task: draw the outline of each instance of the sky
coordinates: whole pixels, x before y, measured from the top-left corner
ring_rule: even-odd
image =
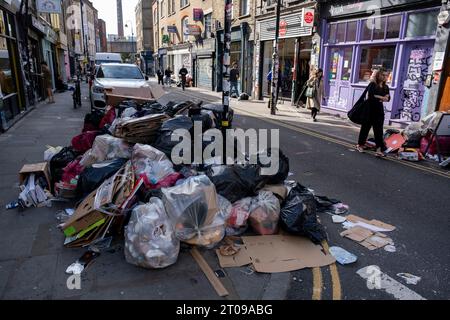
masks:
[[[117,34],[117,11],[116,0],[91,0],[95,7],[98,11],[99,18],[104,20],[106,23],[107,34]],[[131,20],[133,28],[134,34],[136,35],[135,8],[139,0],[122,0],[123,18],[125,24]],[[124,30],[125,36],[131,36],[131,29],[124,26]]]

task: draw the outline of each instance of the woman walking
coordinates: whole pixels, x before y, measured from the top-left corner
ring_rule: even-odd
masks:
[[[323,77],[323,69],[318,69],[313,75],[306,83],[307,87],[305,94],[307,98],[306,105],[307,109],[311,109],[311,116],[314,122],[318,121],[316,118],[320,110],[324,92]]]
[[[368,95],[368,99],[365,105],[369,110],[367,113],[369,119],[362,124],[356,149],[360,152],[364,152],[366,143],[370,129],[373,128],[377,149],[376,156],[385,157],[387,148],[384,141],[383,134],[384,116],[385,118],[383,103],[390,101],[389,89],[386,83],[388,75],[385,69],[382,68],[373,72],[370,83],[367,89]]]
[[[47,64],[44,60],[41,64],[43,81],[43,85],[47,92],[48,99],[50,100],[47,102],[52,104],[55,103],[54,97],[53,94],[52,83],[51,76],[52,78],[51,72]]]

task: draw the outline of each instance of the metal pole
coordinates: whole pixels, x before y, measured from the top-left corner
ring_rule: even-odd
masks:
[[[231,36],[231,21],[233,6],[232,0],[225,0],[225,11],[224,28],[223,33],[224,35],[222,63],[222,77],[223,81],[222,86],[222,95],[223,113],[221,127],[224,140],[223,147],[224,145],[224,163],[226,160],[226,142],[225,144],[226,130],[230,127],[230,123],[228,121],[229,106],[230,100],[230,83],[229,79],[230,65],[230,58]]]
[[[89,63],[89,56],[88,58],[89,53],[87,45],[87,39],[85,33],[84,22],[83,9],[84,3],[83,5],[83,0],[80,0],[81,15],[82,31],[82,35],[84,46],[84,50],[85,60],[86,58]]]
[[[278,79],[279,73],[279,59],[278,50],[279,28],[280,20],[281,0],[277,0],[276,14],[275,31],[275,39],[273,45],[273,51],[272,74],[272,80],[270,103],[271,114],[276,116],[276,107],[278,95],[279,83]]]

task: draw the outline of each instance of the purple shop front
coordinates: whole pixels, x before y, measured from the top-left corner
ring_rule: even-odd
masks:
[[[425,9],[394,11],[382,14],[380,9],[379,15],[363,16],[349,18],[344,14],[352,12],[342,4],[343,9],[336,12],[336,6],[330,6],[328,20],[322,20],[322,46],[320,64],[324,70],[325,84],[325,102],[323,107],[327,112],[345,115],[360,97],[370,80],[373,68],[382,67],[388,70],[389,74],[388,84],[392,98],[390,103],[385,104],[386,123],[406,123],[419,121],[427,112],[429,87],[431,80],[433,51],[435,40],[439,7],[432,6]],[[343,12],[339,17],[332,16],[337,12]]]

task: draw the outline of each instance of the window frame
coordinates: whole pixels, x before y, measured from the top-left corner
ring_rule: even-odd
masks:
[[[190,0],[180,0],[180,10],[184,9],[185,8],[190,5]]]

